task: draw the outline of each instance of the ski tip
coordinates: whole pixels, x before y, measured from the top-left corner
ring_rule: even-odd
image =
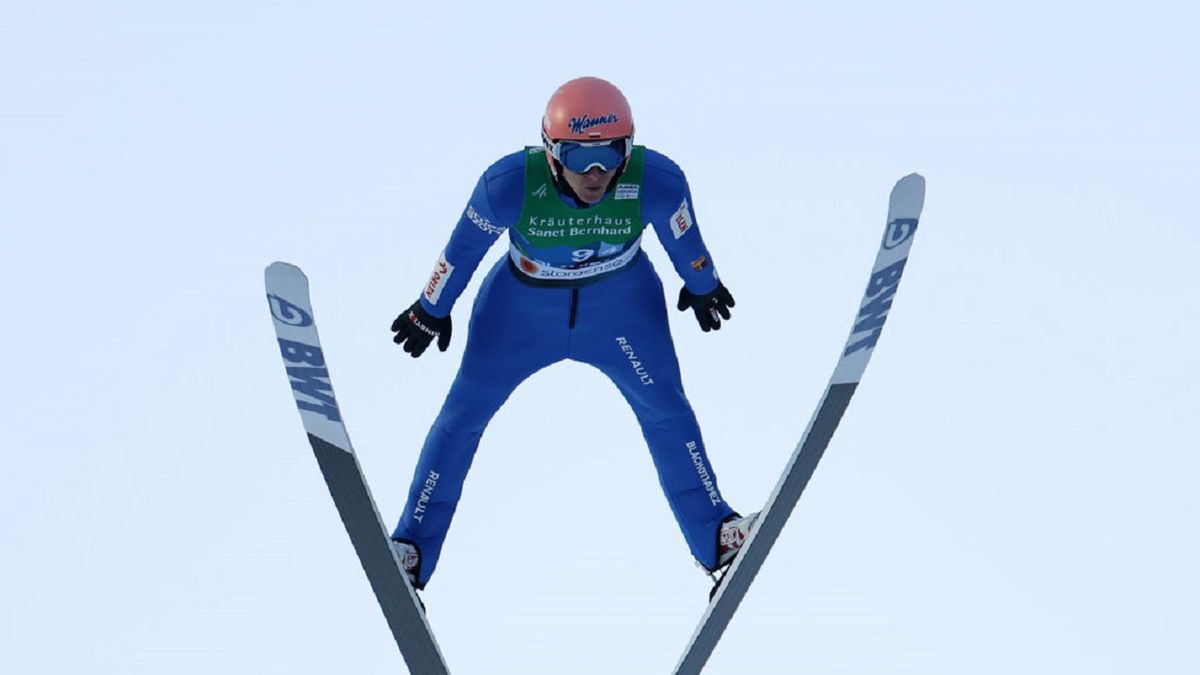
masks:
[[[920,174],[915,172],[907,175],[900,179],[896,184],[897,189],[904,187],[910,189],[920,189],[923,193],[925,185],[925,178]]]
[[[281,261],[276,261],[266,267],[264,273],[267,278],[274,276],[285,276],[307,278],[301,269],[297,266],[293,264]]]
[[[923,176],[914,172],[900,179],[892,190],[890,198],[889,221],[898,218],[919,218],[923,209],[925,194],[925,180]]]

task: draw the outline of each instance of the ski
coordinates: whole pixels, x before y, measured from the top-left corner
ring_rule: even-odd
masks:
[[[414,590],[403,572],[353,450],[333,390],[324,353],[321,348],[311,303],[307,278],[297,266],[276,261],[265,269],[266,291],[280,350],[295,400],[310,443],[339,514],[396,642],[411,673],[421,675],[447,674],[448,670]]]
[[[891,192],[886,227],[865,294],[853,324],[852,330],[820,402],[781,476],[742,548],[722,579],[674,672],[678,675],[691,675],[700,673],[783,528],[811,477],[855,391],[881,333],[902,275],[924,203],[925,183],[923,176],[913,173],[899,180]]]

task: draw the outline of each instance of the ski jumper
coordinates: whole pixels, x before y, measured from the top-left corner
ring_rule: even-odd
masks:
[[[692,294],[706,294],[718,287],[717,273],[695,223],[688,184],[680,168],[663,154],[635,145],[626,168],[601,202],[583,209],[557,191],[542,148],[527,148],[496,161],[481,177],[420,299],[423,308],[435,317],[447,316],[489,247],[507,229],[510,249],[488,272],[473,306],[462,363],[446,400],[425,441],[401,519],[392,537],[415,544],[421,553],[417,587],[423,587],[433,573],[480,438],[493,415],[521,382],[543,367],[567,359],[593,365],[610,378],[632,408],[650,450],[662,488],[692,554],[707,570],[716,568],[718,528],[733,511],[720,494],[694,414],[684,392],[669,328],[661,281],[639,245],[644,227],[653,227],[674,268]]]

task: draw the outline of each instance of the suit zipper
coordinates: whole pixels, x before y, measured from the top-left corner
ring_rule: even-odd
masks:
[[[571,295],[571,302],[569,316],[569,323],[568,328],[572,329],[576,326],[577,311],[578,307],[579,289],[573,287]]]

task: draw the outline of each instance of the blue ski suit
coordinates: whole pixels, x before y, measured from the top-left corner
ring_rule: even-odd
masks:
[[[506,229],[510,234],[510,252],[490,269],[474,303],[462,362],[449,393],[424,442],[402,516],[392,538],[414,543],[421,553],[417,585],[423,587],[435,569],[472,460],[489,420],[521,382],[542,368],[565,359],[591,364],[609,377],[632,408],[650,450],[662,488],[692,554],[708,570],[717,567],[717,532],[722,521],[734,513],[719,492],[695,416],[684,392],[668,323],[662,283],[640,247],[642,224],[653,228],[687,289],[698,295],[712,292],[718,286],[717,273],[695,223],[688,184],[680,168],[664,155],[638,146],[643,161],[640,187],[618,183],[605,199],[640,198],[642,221],[624,243],[612,244],[604,225],[573,230],[589,242],[565,247],[539,246],[533,217],[519,224],[527,198],[554,198],[574,209],[576,203],[550,186],[531,184],[527,178],[537,147],[506,155],[482,175],[419,300],[432,316],[446,317],[488,249]]]

